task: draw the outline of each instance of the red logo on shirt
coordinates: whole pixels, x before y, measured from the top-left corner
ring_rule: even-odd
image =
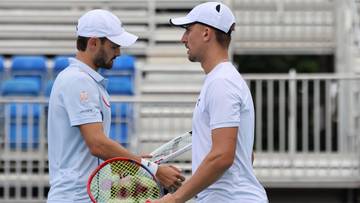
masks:
[[[104,97],[103,95],[102,98],[102,99],[106,106],[110,108],[110,104]]]

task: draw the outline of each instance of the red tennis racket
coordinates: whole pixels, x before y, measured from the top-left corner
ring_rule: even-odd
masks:
[[[126,202],[143,203],[149,200],[158,199],[164,194],[155,176],[144,166],[133,160],[125,158],[113,158],[104,162],[95,169],[88,180],[87,189],[90,198],[93,203],[124,203]]]

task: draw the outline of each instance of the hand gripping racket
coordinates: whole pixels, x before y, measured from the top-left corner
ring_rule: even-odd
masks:
[[[175,158],[191,149],[192,145],[192,131],[191,131],[176,137],[166,143],[162,145],[152,152],[149,154],[153,157],[150,160],[154,162],[159,164],[164,163],[170,160]]]
[[[153,174],[144,166],[133,160],[125,158],[113,158],[104,162],[95,169],[88,180],[87,187],[87,191],[92,202],[95,203],[143,203],[148,201],[146,200],[152,200],[160,198],[163,194],[162,190],[159,183]]]

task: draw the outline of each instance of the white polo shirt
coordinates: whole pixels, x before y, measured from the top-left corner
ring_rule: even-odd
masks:
[[[68,203],[77,202],[81,203],[90,202],[86,188],[87,180],[90,174],[98,165],[99,161],[97,157],[92,156],[80,132],[79,125],[89,123],[102,122],[105,134],[109,135],[111,116],[109,96],[105,88],[105,79],[98,73],[85,64],[75,58],[71,58],[69,67],[60,72],[55,81],[52,90],[49,101],[48,124],[48,146],[49,168],[50,190],[48,196],[48,203]]]
[[[193,114],[192,127],[193,136],[192,137],[193,148],[192,159],[192,169],[194,173],[210,150],[212,145],[211,130],[219,128],[230,127],[238,127],[238,131],[235,158],[233,165],[226,171],[220,179],[197,195],[196,202],[206,203],[210,202],[215,203],[228,203],[232,202],[251,203],[264,203],[268,202],[265,190],[255,177],[253,170],[251,157],[253,148],[254,136],[254,110],[252,98],[250,91],[246,83],[233,65],[229,62],[224,62],[219,64],[207,75],[199,97]]]

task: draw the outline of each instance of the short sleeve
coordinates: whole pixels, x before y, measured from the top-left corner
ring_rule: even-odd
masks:
[[[206,94],[206,108],[209,114],[210,122],[210,128],[213,129],[225,127],[235,127],[239,126],[240,119],[241,99],[238,93],[236,88],[232,85],[230,81],[222,78],[218,78],[211,82],[208,87]]]
[[[102,118],[101,113],[99,102],[99,93],[98,88],[96,82],[86,76],[80,76],[75,78],[67,84],[67,86],[62,93],[62,97],[64,104],[66,110],[69,117],[71,126],[75,126],[88,123],[102,122]]]

